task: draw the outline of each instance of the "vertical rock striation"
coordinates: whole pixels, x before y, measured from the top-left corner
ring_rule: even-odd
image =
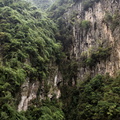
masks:
[[[39,85],[39,81],[35,81],[32,83],[31,84],[28,78],[23,84],[21,87],[21,99],[18,106],[18,111],[23,111],[21,110],[26,111],[29,105],[30,101],[35,99],[36,97],[37,99],[37,93],[40,83]]]
[[[101,0],[96,2],[96,1],[90,6],[89,7],[90,3],[85,3],[84,1],[80,1],[75,4],[71,7],[68,10],[63,16],[62,19],[66,22],[66,26],[72,26],[72,29],[74,38],[71,45],[71,47],[70,54],[72,59],[73,55],[79,63],[84,61],[82,57],[90,58],[95,51],[96,51],[100,48],[110,48],[111,54],[105,60],[100,59],[96,64],[97,65],[92,65],[90,69],[89,65],[84,67],[80,65],[79,64],[78,79],[84,79],[84,77],[88,74],[94,75],[97,74],[102,74],[109,73],[112,77],[120,68],[120,47],[119,49],[120,40],[119,42],[120,37],[119,33],[120,31],[119,24],[116,23],[118,25],[114,26],[115,23],[112,23],[109,19],[106,18],[110,15],[113,20],[115,16],[119,18],[120,10],[120,1],[118,0]],[[86,8],[87,4],[89,6]],[[87,61],[88,63],[91,61]]]
[[[51,70],[50,76],[47,80],[47,81],[46,85],[44,82],[46,81],[42,81],[42,82],[41,84],[38,80],[34,81],[31,82],[28,77],[21,87],[20,97],[20,101],[18,107],[18,111],[26,111],[31,104],[32,100],[35,100],[37,98],[40,100],[44,100],[48,98],[50,99],[54,98],[59,99],[61,95],[61,92],[59,88],[59,84],[61,83],[63,79],[61,74],[59,70],[58,72],[58,68],[54,67],[53,68],[54,71]],[[47,87],[49,88],[46,88]]]
[[[65,85],[69,85],[74,86],[82,80],[83,80],[88,76],[94,76],[97,74],[104,74],[109,73],[113,77],[120,68],[120,29],[119,24],[120,26],[120,22],[116,21],[115,22],[114,17],[119,18],[120,18],[120,1],[118,0],[100,0],[94,1],[91,6],[83,1],[79,0],[79,1],[75,3],[72,7],[68,7],[66,11],[63,16],[61,16],[62,19],[65,23],[64,28],[61,29],[65,29],[68,27],[72,33],[71,32],[72,38],[73,38],[70,46],[68,45],[70,41],[64,42],[66,41],[63,41],[64,49],[69,51],[65,52],[71,56],[67,56],[67,60],[70,61],[75,60],[75,62],[78,62],[70,66],[67,66],[65,70],[63,69],[65,71],[60,71],[58,66],[56,65],[50,65],[49,74],[49,76],[46,81],[42,81],[42,84],[38,81],[30,82],[29,79],[21,86],[21,100],[18,106],[18,111],[24,110],[25,111],[28,107],[30,103],[30,101],[38,97],[41,101],[43,99],[49,98],[50,99],[55,98],[59,99],[62,93],[61,94],[60,87],[62,81]],[[67,79],[70,77],[71,81],[69,80],[68,80],[64,77],[63,72],[66,74],[72,74],[72,75],[68,77]],[[45,1],[39,1],[42,4],[44,3],[46,5],[47,0]],[[69,63],[65,62],[65,66]],[[43,10],[44,9],[48,6],[44,6]],[[117,26],[116,24],[117,22],[119,23]],[[65,46],[64,44],[65,42],[67,44]],[[35,1],[37,3],[38,1]],[[76,74],[77,71],[77,76]],[[47,89],[46,87],[47,84]],[[38,96],[37,95],[38,92]]]

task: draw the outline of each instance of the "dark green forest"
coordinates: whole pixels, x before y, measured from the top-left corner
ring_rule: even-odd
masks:
[[[81,63],[77,63],[74,59],[70,61],[69,59],[65,59],[69,57],[69,48],[73,38],[71,34],[71,29],[67,25],[64,29],[65,22],[61,17],[65,11],[67,7],[71,4],[79,2],[79,0],[60,0],[48,9],[46,13],[39,9],[35,6],[22,0],[0,0],[0,120],[120,120],[120,72],[118,71],[114,78],[110,76],[109,77],[109,73],[105,75],[87,76],[85,80],[80,82],[76,86],[72,86],[70,81],[72,77],[76,77],[78,64],[84,67],[88,66],[90,68],[95,65],[99,60],[103,60],[107,59],[110,55],[111,49],[110,47],[106,48],[101,47],[88,58],[83,58],[83,61]],[[60,86],[61,94],[59,101],[54,98],[50,100],[48,99],[40,101],[39,98],[37,98],[31,102],[34,103],[29,107],[27,111],[18,112],[17,108],[19,101],[17,97],[19,93],[21,85],[25,82],[26,78],[29,77],[31,82],[37,80],[40,82],[45,81],[44,83],[46,83],[50,73],[49,72],[50,63],[54,63],[59,66],[59,68],[63,75],[64,81],[69,83],[68,85],[64,84]],[[91,6],[95,0],[89,0],[84,3],[84,10]],[[84,21],[80,23],[80,24],[83,29],[87,29],[89,26],[89,21]]]
[[[34,6],[31,5],[21,0],[2,0],[4,1],[0,1],[0,60],[0,115],[0,120],[27,120],[25,119],[32,120],[40,120],[47,119],[51,120],[56,119],[56,120],[61,119],[59,120],[63,119],[63,113],[61,109],[56,107],[57,106],[52,106],[52,103],[42,103],[43,105],[39,104],[40,108],[35,108],[33,107],[25,113],[21,113],[17,112],[17,106],[18,102],[16,96],[16,95],[19,91],[22,84],[26,79],[26,77],[30,77],[31,82],[32,81],[37,79],[37,80],[41,81],[46,79],[49,73],[48,72],[49,63],[52,61],[54,62],[57,60],[56,56],[60,53],[61,49],[61,44],[55,41],[55,32],[57,31],[57,27],[46,15],[46,14],[41,11]]]

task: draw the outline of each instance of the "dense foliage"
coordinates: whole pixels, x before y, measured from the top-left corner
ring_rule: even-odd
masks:
[[[72,15],[70,16],[71,20],[66,18],[67,19],[64,19],[65,15],[65,10],[70,8],[67,5],[71,7],[81,1],[82,0],[73,0],[74,3],[71,2],[71,5],[67,3],[68,1],[61,0],[61,3],[60,2],[55,5],[52,6],[51,11],[50,17],[57,21],[57,23],[59,26],[59,33],[57,33],[56,38],[60,40],[62,42],[65,54],[66,54],[66,60],[65,58],[61,60],[60,59],[60,63],[59,67],[61,71],[62,72],[64,85],[60,88],[62,93],[61,97],[63,104],[63,110],[65,114],[66,120],[119,120],[120,118],[120,97],[119,93],[120,85],[120,75],[119,75],[115,78],[110,77],[108,74],[103,76],[104,75],[96,75],[95,77],[91,78],[89,75],[88,79],[79,85],[78,86],[76,77],[77,79],[78,68],[79,64],[81,67],[93,69],[96,65],[102,61],[106,61],[110,57],[111,51],[111,47],[109,46],[107,47],[99,46],[92,51],[89,55],[81,55],[81,59],[80,63],[78,61],[74,60],[74,54],[70,55],[71,46],[73,45],[73,36],[71,36],[72,32],[72,28],[77,20],[75,20],[77,15],[79,15],[77,11],[70,11]],[[95,2],[99,2],[101,0],[86,0],[82,1],[82,9],[86,11],[90,8],[92,8],[93,7]],[[112,22],[112,26],[116,26],[119,25],[119,14],[117,13],[114,17],[108,16],[106,16],[105,21],[107,23]],[[81,20],[79,23],[80,31],[85,31],[87,32],[91,26],[91,25],[90,21],[85,20]],[[64,5],[61,4],[65,3]],[[110,17],[111,19],[108,18]]]
[[[70,87],[65,90],[67,91],[62,94],[65,94],[63,98],[62,96],[63,102],[65,99],[66,103],[63,105],[65,106],[64,111],[66,114],[66,120],[119,120],[120,118],[120,75],[119,75],[115,78],[111,78],[108,74],[104,76],[100,75],[98,75],[93,78],[90,78],[84,82],[80,84],[78,88],[74,87]]]
[[[40,8],[45,11],[46,10],[57,0],[26,0],[26,1],[30,2],[29,1],[36,5],[39,9]]]
[[[85,68],[89,67],[91,69],[96,66],[96,64],[103,60],[105,61],[110,57],[111,48],[107,47],[105,48],[101,46],[93,50],[89,56],[81,55],[81,61],[76,61],[75,54],[71,55],[70,52],[74,40],[72,28],[78,13],[73,12],[72,19],[67,21],[62,17],[62,16],[68,8],[80,1],[81,0],[58,0],[49,10],[49,19],[47,15],[35,7],[24,1],[20,0],[0,0],[0,120],[120,120],[120,74],[113,78],[108,75],[110,74],[102,75],[97,75],[94,77],[88,76],[85,81],[77,80],[78,68],[79,66]],[[29,106],[27,111],[23,112],[18,112],[17,107],[19,99],[17,97],[20,90],[20,87],[27,78],[29,78],[31,83],[36,80],[46,83],[47,79],[49,75],[49,66],[51,63],[55,63],[58,65],[62,75],[63,75],[63,83],[58,84],[61,91],[61,97],[58,101],[54,97],[50,100],[46,99],[47,100],[40,101],[39,97],[31,101],[31,106]],[[114,30],[120,22],[119,21],[120,15],[116,14],[113,16],[109,14],[106,14],[104,21],[107,24],[111,24],[111,29]],[[84,20],[79,21],[79,27],[81,31],[88,31],[91,26],[90,21]],[[99,2],[99,0],[86,0],[82,2],[82,9],[87,10],[94,5],[94,2]],[[56,42],[56,40],[62,42],[64,52],[60,52],[62,48],[60,43]],[[56,25],[50,18],[56,20],[58,25],[59,32]],[[81,81],[78,85],[77,81]]]
[[[54,3],[48,11],[49,11],[49,16],[52,18],[57,19],[62,16],[69,7],[73,5],[73,0],[57,0],[55,4]]]
[[[82,67],[86,67],[89,66],[87,67],[92,68],[96,66],[96,64],[103,60],[106,61],[104,60],[108,59],[111,53],[111,48],[110,47],[102,48],[104,47],[100,47],[95,50],[94,48],[94,52],[93,50],[89,56],[88,58],[86,55],[81,55],[81,63],[80,63]]]
[[[83,8],[84,10],[88,10],[89,8],[93,7],[93,6],[95,2],[99,2],[101,0],[85,0],[83,3]]]
[[[106,13],[105,17],[103,21],[107,24],[107,27],[108,25],[113,32],[118,26],[119,28],[120,25],[120,15],[119,11],[116,11],[114,15],[109,14],[111,13]]]
[[[59,105],[61,104],[60,101],[58,105],[57,101],[53,101],[51,102],[47,100],[45,101],[43,101],[42,104],[39,104],[38,107],[34,107],[34,106],[29,107],[29,108],[25,113],[26,118],[29,120],[64,120],[64,114],[61,108],[63,106]]]
[[[35,7],[21,0],[0,0],[0,119],[3,120],[24,120],[28,119],[26,118],[22,114],[18,113],[16,109],[17,101],[16,96],[22,84],[26,79],[28,76],[30,79],[30,81],[38,80],[40,81],[45,80],[46,77],[47,79],[48,73],[48,66],[51,60],[52,61],[56,62],[56,57],[60,50],[61,46],[58,42],[57,44],[56,41],[54,37],[55,35],[54,34],[57,30],[56,24],[55,24],[48,18],[47,18],[45,14]],[[59,120],[63,119],[62,113],[59,113],[59,108],[58,111],[55,111],[55,115],[53,117],[58,120],[56,116],[58,113]],[[40,108],[42,115],[40,119],[41,119],[46,116],[44,109]],[[36,120],[38,120],[38,118],[36,118]],[[33,117],[32,120],[34,119],[35,120]]]

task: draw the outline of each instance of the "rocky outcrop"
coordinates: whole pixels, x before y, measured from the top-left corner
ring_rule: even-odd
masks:
[[[73,6],[68,8],[67,12],[62,16],[61,16],[65,23],[64,27],[70,26],[70,28],[72,32],[71,34],[73,37],[71,44],[71,46],[66,46],[64,47],[69,47],[67,52],[71,55],[70,56],[66,58],[71,62],[74,58],[75,60],[75,64],[74,62],[73,66],[64,67],[68,69],[62,69],[67,72],[60,72],[60,71],[57,65],[50,65],[49,73],[49,77],[44,81],[41,82],[37,81],[29,82],[29,79],[22,85],[21,90],[21,100],[18,106],[18,111],[24,110],[28,110],[27,109],[31,101],[32,100],[37,98],[37,96],[40,100],[48,98],[50,99],[55,98],[59,99],[62,93],[61,94],[60,87],[59,89],[60,85],[64,80],[64,84],[68,85],[69,83],[65,84],[70,80],[67,81],[63,74],[63,73],[67,74],[71,73],[73,76],[69,78],[72,80],[72,85],[70,86],[74,86],[82,80],[86,79],[86,77],[90,76],[94,76],[97,74],[104,74],[109,73],[113,77],[120,68],[120,27],[117,25],[113,25],[115,21],[112,22],[110,19],[114,19],[114,17],[118,17],[119,19],[120,7],[120,1],[118,0],[99,0],[95,1],[92,5],[85,8],[85,4],[84,1],[80,0],[81,1],[76,2]],[[77,77],[76,78],[76,73],[72,72],[68,72],[73,70],[68,68],[70,67],[74,69],[79,69],[74,71],[78,72],[77,73]],[[67,65],[68,64],[66,61],[63,67]],[[46,87],[47,84],[47,89]]]
[[[18,111],[22,111],[20,110],[26,111],[31,100],[35,100],[33,99],[37,98],[37,93],[40,83],[39,85],[39,81],[35,81],[32,83],[30,83],[29,78],[23,83],[23,85],[21,87],[21,96],[20,94],[21,98],[21,99],[18,106]]]
[[[63,81],[62,74],[61,75],[60,70],[59,72],[57,68],[56,73],[54,77],[54,82],[49,84],[51,86],[50,89],[48,93],[48,96],[51,100],[54,96],[56,99],[59,99],[61,95],[61,92],[59,86],[62,81]]]
[[[44,81],[41,81],[41,82],[37,80],[33,81],[30,81],[30,80],[28,77],[21,87],[20,97],[20,101],[18,107],[18,111],[26,111],[31,104],[33,103],[30,103],[34,100],[38,98],[40,100],[44,100],[48,98],[51,100],[53,98],[59,99],[61,95],[61,90],[60,92],[59,86],[63,79],[61,74],[60,71],[57,70],[59,69],[54,66],[53,68],[51,67],[50,75],[48,79]]]
[[[70,8],[68,10],[64,15],[63,18],[66,22],[66,26],[71,24],[72,21],[72,29],[74,38],[72,42],[71,53],[70,52],[71,57],[73,55],[79,62],[83,61],[83,56],[86,57],[91,57],[91,54],[95,51],[100,47],[105,48],[110,47],[111,49],[111,55],[105,60],[100,59],[98,63],[97,61],[96,65],[91,68],[87,67],[89,66],[83,67],[82,68],[79,64],[78,73],[78,79],[84,79],[86,75],[90,74],[93,75],[98,74],[102,74],[109,73],[112,77],[120,68],[120,52],[119,54],[120,48],[119,49],[120,40],[119,42],[120,34],[119,36],[120,29],[118,25],[115,28],[111,29],[111,27],[113,23],[109,23],[109,18],[108,21],[105,21],[106,17],[109,15],[113,17],[115,16],[119,16],[120,10],[120,1],[118,0],[100,0],[99,2],[94,1],[94,4],[93,4],[86,9],[85,8],[85,3],[84,1],[80,1],[75,4]]]

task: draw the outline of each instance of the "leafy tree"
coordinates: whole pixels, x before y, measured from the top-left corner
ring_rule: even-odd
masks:
[[[20,87],[26,79],[28,77],[29,77],[31,81],[38,80],[41,82],[47,78],[49,73],[48,70],[48,65],[49,65],[51,61],[56,62],[57,56],[60,53],[61,49],[61,44],[56,42],[55,36],[55,32],[57,32],[57,27],[55,23],[47,17],[47,15],[40,10],[35,7],[32,6],[26,2],[21,0],[1,0],[0,3],[0,57],[1,61],[0,68],[0,117],[1,120],[27,120],[27,119],[24,114],[25,113],[18,113],[16,109],[17,103],[16,96],[20,90]],[[63,119],[62,112],[61,114],[58,109],[58,111],[54,112],[54,116],[52,116],[53,120],[58,118],[61,120]],[[43,114],[44,116],[44,110],[43,112],[36,120],[38,120]],[[35,116],[31,116],[30,120],[33,120]],[[42,112],[42,109],[39,110]],[[37,114],[39,113],[34,112]],[[51,113],[50,116],[52,115]]]

